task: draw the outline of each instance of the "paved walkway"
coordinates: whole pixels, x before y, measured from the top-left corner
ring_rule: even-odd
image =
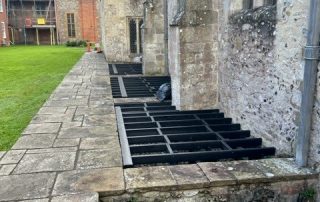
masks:
[[[107,64],[102,54],[86,53],[65,78],[33,119],[20,138],[9,152],[0,152],[0,201],[7,201],[37,199],[42,202],[50,201],[98,201],[98,195],[94,193],[85,193],[78,196],[68,195],[83,192],[88,192],[101,189],[118,191],[124,189],[124,184],[121,155],[116,126],[116,122]]]

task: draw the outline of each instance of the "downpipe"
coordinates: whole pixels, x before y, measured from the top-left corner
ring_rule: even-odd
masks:
[[[296,162],[299,167],[306,167],[308,164],[308,159],[310,147],[310,136],[312,124],[312,118],[315,93],[316,88],[317,74],[317,70],[319,62],[319,51],[320,23],[320,0],[310,0],[309,20],[308,25],[308,29],[307,44],[305,48],[304,57],[305,61],[304,74],[303,87],[301,107],[300,114],[300,124],[297,138],[296,151]]]

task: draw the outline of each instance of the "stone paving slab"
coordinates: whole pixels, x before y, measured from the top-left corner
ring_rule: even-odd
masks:
[[[85,193],[83,194],[77,194],[61,196],[53,197],[51,200],[51,202],[99,202],[99,197],[98,193]]]
[[[45,198],[50,195],[50,191],[53,185],[56,174],[54,173],[41,173],[39,174],[14,175],[0,177],[0,184],[1,182],[0,191],[0,201],[21,200],[40,198]]]
[[[17,167],[14,171],[14,174],[30,173],[41,172],[47,172],[58,171],[73,170],[76,156],[76,152],[57,152],[55,153],[50,153],[30,154],[26,154],[20,162]]]
[[[22,158],[23,156],[26,152],[26,150],[10,150],[12,151],[8,151],[2,158],[0,162],[0,166],[2,164],[15,164],[19,162]]]
[[[29,124],[25,130],[24,130],[23,134],[51,134],[58,133],[59,130],[61,126],[61,123],[39,123],[35,124]]]
[[[35,149],[48,148],[52,147],[53,144],[57,135],[55,134],[30,134],[32,135],[27,135],[20,137],[16,143],[13,147],[13,149]]]
[[[2,165],[0,168],[0,176],[10,175],[10,174],[14,169],[16,166],[16,164],[11,164],[9,165]]]
[[[104,137],[110,135],[117,135],[117,133],[115,129],[115,126],[112,126],[111,128],[103,126],[100,126],[96,127],[78,127],[62,128],[58,136],[58,138],[63,138],[67,139],[70,138],[77,138]]]
[[[112,149],[114,148],[109,149],[97,150],[88,150],[80,151],[79,154],[77,165],[77,169],[92,169],[101,168],[118,167],[122,167],[122,160],[120,147],[117,149]]]
[[[61,195],[82,193],[83,192],[90,192],[90,191],[102,193],[107,190],[109,194],[120,194],[124,192],[125,188],[122,166],[117,168],[97,169],[92,170],[88,170],[78,171],[80,170],[64,172],[58,175],[54,188],[53,193],[54,196]]]
[[[43,107],[39,110],[38,114],[63,114],[67,111],[67,107]]]
[[[26,154],[36,154],[51,153],[68,152],[76,152],[78,151],[78,147],[60,147],[58,148],[39,149],[33,149],[27,150]]]
[[[18,201],[21,202],[49,202],[49,198],[45,198],[47,199],[38,199],[28,200]]]
[[[119,139],[117,136],[107,136],[109,137],[93,138],[82,138],[81,140],[80,149],[83,150],[101,149],[120,150]]]
[[[0,152],[0,159],[4,156],[6,152]]]
[[[54,143],[53,147],[74,147],[79,145],[80,143],[80,138],[77,138],[73,139],[56,139]]]

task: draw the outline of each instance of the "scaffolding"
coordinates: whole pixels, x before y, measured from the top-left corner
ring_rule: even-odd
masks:
[[[56,21],[54,0],[7,0],[7,10],[8,22],[10,33],[11,42],[14,44],[48,44],[55,45],[57,41],[56,38]]]

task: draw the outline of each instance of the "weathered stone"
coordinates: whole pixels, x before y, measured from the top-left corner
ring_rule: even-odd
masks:
[[[236,180],[234,176],[228,171],[228,168],[222,163],[217,162],[213,163],[198,163],[198,164],[205,174],[209,180],[212,186],[223,186],[232,185],[236,184]]]
[[[25,153],[27,151],[23,150],[10,150],[12,151],[8,151],[3,157],[0,162],[0,164],[15,164],[19,162]]]
[[[74,193],[89,192],[91,191],[100,193],[100,195],[106,195],[107,193],[111,194],[122,193],[125,188],[124,182],[123,171],[121,167],[117,168],[99,169],[81,171],[74,171],[64,172],[58,175],[55,186],[53,191],[53,195],[73,194]]]
[[[56,147],[71,147],[78,146],[80,143],[80,138],[77,138],[73,139],[56,139],[53,146]]]
[[[144,4],[145,8],[144,16],[143,49],[143,66],[144,74],[149,75],[159,75],[168,74],[168,69],[166,69],[165,54],[165,18],[168,16],[164,16],[165,7],[163,0],[154,0],[151,8],[149,4]]]
[[[76,147],[58,147],[60,148],[56,148],[42,149],[32,149],[27,151],[26,153],[29,154],[47,153],[51,153],[68,152],[75,152],[79,149]]]
[[[114,61],[129,62],[133,61],[133,55],[130,55],[130,47],[128,38],[128,34],[125,31],[129,29],[127,21],[127,16],[133,16],[138,17],[142,19],[143,15],[143,4],[144,0],[140,0],[134,1],[130,0],[118,1],[108,0],[101,3],[101,13],[100,13],[102,24],[101,22],[102,39],[103,49],[109,51],[104,51],[107,61]]]
[[[76,152],[62,152],[58,153],[54,153],[32,154],[26,154],[18,165],[16,169],[14,171],[15,174],[28,173],[42,172],[59,171],[71,170],[74,169],[74,164],[76,156]]]
[[[102,149],[115,150],[119,150],[120,148],[119,138],[115,136],[107,136],[109,137],[97,138],[82,138],[81,141],[80,149],[84,150],[97,149]]]
[[[47,199],[38,199],[28,200],[18,201],[21,202],[49,202],[49,198],[45,198]]]
[[[218,104],[218,80],[217,61],[218,53],[217,49],[218,45],[218,17],[217,13],[220,8],[212,6],[215,1],[213,0],[200,1],[202,4],[195,4],[193,0],[187,0],[180,3],[177,1],[168,1],[168,20],[170,25],[168,33],[169,39],[169,64],[172,82],[172,102],[179,109],[185,110],[190,109],[209,109]]]
[[[256,160],[256,165],[264,174],[265,175],[273,180],[301,180],[309,178],[313,178],[318,175],[317,173],[309,169],[305,168],[299,168],[296,164],[294,160],[295,159],[283,159],[274,158],[270,159],[264,159],[257,161]]]
[[[263,181],[266,177],[260,169],[251,161],[232,161],[230,162],[224,162],[225,167],[227,167],[228,171],[233,175],[234,175],[238,182],[245,183],[249,182],[251,183]]]
[[[67,107],[43,107],[39,110],[38,114],[63,114],[67,111]]]
[[[198,166],[199,165],[193,164],[195,165],[184,165],[170,166],[169,168],[175,179],[180,187],[184,188],[192,188],[192,189],[196,188],[200,188],[209,184],[209,180]]]
[[[21,136],[13,147],[13,149],[35,149],[48,148],[52,147],[54,141],[56,137],[56,135],[54,134],[33,134],[29,135]]]
[[[85,193],[83,194],[77,194],[61,196],[53,197],[51,201],[52,202],[99,202],[99,197],[98,193]]]
[[[6,152],[0,152],[0,159],[4,156]]]
[[[39,198],[44,198],[48,197],[52,188],[54,183],[55,173],[41,173],[39,174],[14,175],[0,177],[0,201],[21,200]]]
[[[125,169],[124,172],[126,184],[127,189],[133,190],[144,189],[153,189],[155,188],[163,190],[169,189],[177,186],[176,182],[173,177],[168,167],[158,166],[160,167],[145,167],[139,168]]]
[[[71,122],[63,122],[62,124],[62,128],[68,128],[81,127],[82,125],[82,121],[75,121]]]
[[[13,170],[16,166],[16,164],[12,164],[10,165],[4,165],[0,167],[0,176],[5,175],[9,175]]]
[[[89,115],[87,116],[94,115],[100,115],[113,114],[115,113],[114,108],[114,107],[97,108],[81,107],[79,107],[76,112],[76,115]]]
[[[29,124],[25,130],[24,130],[23,134],[40,134],[38,133],[45,134],[51,134],[58,133],[59,130],[61,126],[61,123],[42,123],[40,124]]]
[[[111,127],[111,131],[109,127],[102,127],[98,126],[100,127],[80,127],[66,128],[62,128],[59,134],[58,138],[62,138],[60,139],[67,138],[85,138],[104,137],[110,135],[117,135],[116,130],[115,132],[114,126]]]
[[[94,115],[86,116],[84,117],[84,121],[83,126],[87,127],[90,126],[106,126],[111,127],[116,125],[116,119],[114,114],[110,114],[108,115]]]
[[[77,164],[77,168],[80,169],[87,169],[100,168],[117,167],[121,167],[122,165],[122,161],[120,148],[116,149],[110,148],[112,149],[102,150],[90,150],[80,151]]]
[[[36,124],[39,123],[50,123],[65,122],[63,121],[69,122],[67,121],[71,122],[73,117],[73,114],[40,114],[42,115],[37,115],[32,119],[32,123]]]

